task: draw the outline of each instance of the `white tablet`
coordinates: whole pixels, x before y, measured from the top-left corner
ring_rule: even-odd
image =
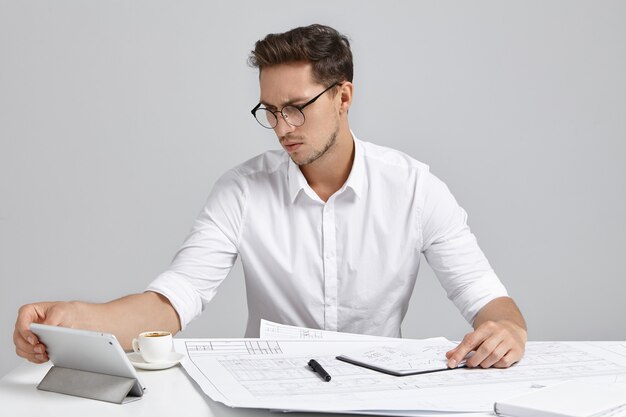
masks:
[[[133,386],[129,394],[135,397],[141,397],[146,388],[141,382],[134,368],[114,335],[106,333],[82,330],[32,323],[30,329],[46,347],[48,355],[52,363],[57,367],[66,368],[102,374],[135,379],[137,383]]]

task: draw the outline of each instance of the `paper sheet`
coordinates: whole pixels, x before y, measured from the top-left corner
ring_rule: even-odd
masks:
[[[432,339],[425,341],[421,340],[410,343],[394,344],[375,347],[368,347],[355,351],[343,352],[336,358],[351,363],[399,376],[437,371],[448,370],[446,352],[455,347],[455,344],[446,340],[433,343]],[[460,366],[464,365],[466,361],[461,361]]]
[[[373,340],[383,340],[397,342],[405,339],[392,338],[358,334],[329,331],[317,329],[311,329],[281,324],[262,319],[260,325],[260,339],[285,340],[289,339],[308,340],[364,340],[368,341]]]
[[[329,335],[323,331],[300,332],[307,337],[300,339],[285,339],[284,327],[273,327],[279,330],[277,339],[175,339],[175,350],[187,355],[183,365],[189,374],[211,398],[229,406],[300,411],[321,411],[384,410],[388,414],[413,414],[409,411],[490,412],[495,401],[528,391],[532,386],[545,385],[572,378],[592,378],[611,381],[626,380],[626,348],[618,342],[528,342],[525,358],[518,364],[508,369],[461,369],[440,373],[399,377],[390,376],[338,361],[334,357],[339,353],[361,348],[365,345],[373,347],[388,344],[388,338],[365,338],[339,334]],[[334,379],[325,383],[306,364],[311,357],[317,359]]]

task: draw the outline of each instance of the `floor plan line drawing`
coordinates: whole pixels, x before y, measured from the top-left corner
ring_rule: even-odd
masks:
[[[187,351],[196,355],[208,355],[212,356],[219,355],[257,355],[278,354],[282,353],[278,342],[256,339],[242,340],[226,341],[217,340],[206,342],[189,340],[185,342]]]
[[[322,332],[318,330],[312,329],[304,329],[296,328],[298,329],[286,328],[279,330],[275,327],[271,327],[266,329],[266,339],[280,339],[284,338],[291,339],[301,339],[316,340],[323,339]]]
[[[457,386],[472,384],[479,385],[500,383],[573,378],[626,373],[626,366],[622,366],[567,345],[547,342],[529,346],[527,357],[518,364],[508,369],[474,369],[462,368],[442,374],[432,374],[395,377],[335,360],[335,356],[326,355],[316,358],[333,376],[334,385],[321,384],[307,366],[308,356],[267,357],[272,356],[284,356],[281,344],[298,342],[294,341],[249,340],[245,341],[186,341],[189,356],[192,360],[199,357],[212,356],[253,396],[263,396],[296,395],[309,395],[313,393],[338,392],[353,392],[356,386],[361,391],[386,391]]]

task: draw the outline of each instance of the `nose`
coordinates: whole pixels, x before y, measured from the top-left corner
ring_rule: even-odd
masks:
[[[278,121],[276,127],[275,125],[274,130],[276,134],[279,138],[283,137],[286,133],[293,132],[295,129],[295,127],[286,122],[286,121],[280,112],[279,114],[278,112],[277,117]]]

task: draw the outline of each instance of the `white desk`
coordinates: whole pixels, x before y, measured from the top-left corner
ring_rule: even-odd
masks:
[[[180,365],[164,371],[138,371],[140,378],[148,389],[141,400],[121,405],[86,399],[37,390],[36,387],[49,369],[50,365],[36,365],[25,362],[0,380],[0,412],[1,416],[20,417],[54,417],[58,416],[69,417],[113,417],[117,416],[140,417],[172,416],[189,417],[199,416],[208,417],[274,417],[282,415],[267,410],[255,409],[233,409],[213,401],[202,393]],[[314,415],[309,413],[290,413],[285,415],[291,417],[310,417]],[[471,413],[471,417],[488,416],[491,414],[477,414]],[[454,416],[455,414],[440,414],[439,417]],[[325,416],[331,416],[334,414],[319,414]]]

